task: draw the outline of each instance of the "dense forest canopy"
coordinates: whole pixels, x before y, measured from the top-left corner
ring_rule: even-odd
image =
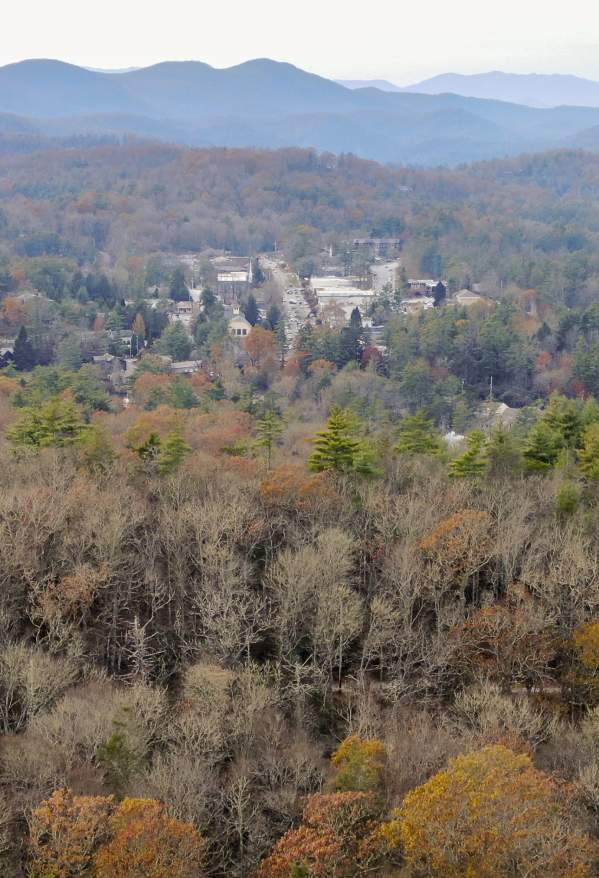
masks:
[[[336,156],[305,150],[260,151],[216,149],[185,150],[174,147],[136,144],[51,151],[32,156],[2,157],[0,164],[0,247],[26,271],[30,259],[40,257],[88,263],[104,252],[121,267],[129,258],[155,252],[180,252],[217,248],[243,253],[270,250],[276,245],[311,254],[345,236],[359,233],[400,234],[413,250],[415,261],[440,256],[443,275],[462,285],[468,281],[492,278],[493,286],[515,284],[524,289],[532,287],[553,304],[576,305],[593,299],[596,287],[599,211],[593,196],[599,181],[599,157],[583,152],[555,152],[529,158],[490,162],[457,170],[417,171],[395,170],[349,156]]]

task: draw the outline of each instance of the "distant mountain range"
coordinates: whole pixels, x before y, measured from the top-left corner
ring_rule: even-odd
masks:
[[[497,71],[468,75],[452,73],[442,74],[409,86],[401,87],[385,80],[338,80],[338,83],[352,89],[372,87],[391,92],[407,92],[436,95],[451,93],[467,97],[505,101],[535,107],[580,106],[599,107],[599,82],[571,75],[557,74],[513,74]]]
[[[400,92],[410,90],[396,85],[386,80],[377,79],[373,80],[336,80],[337,83],[352,90],[364,88],[376,88],[383,91],[390,92]]]
[[[351,89],[288,64],[262,58],[221,70],[200,62],[168,62],[124,72],[100,72],[51,60],[32,60],[0,67],[0,151],[34,149],[37,137],[46,149],[55,139],[135,136],[188,145],[242,147],[310,146],[322,151],[349,152],[384,162],[423,165],[454,164],[564,146],[579,146],[592,149],[599,145],[599,95],[596,106],[561,106],[549,109],[455,94],[426,94],[405,90],[391,91],[370,85]]]

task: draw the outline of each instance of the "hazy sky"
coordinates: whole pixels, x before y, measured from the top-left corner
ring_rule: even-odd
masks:
[[[0,64],[36,57],[55,58],[92,67],[142,66],[162,60],[202,60],[221,68],[258,56],[288,61],[325,76],[344,78],[386,78],[403,85],[440,72],[478,72],[495,69],[523,72],[570,72],[599,79],[599,0],[500,0],[383,0],[367,3],[348,0],[165,0],[1,0]]]

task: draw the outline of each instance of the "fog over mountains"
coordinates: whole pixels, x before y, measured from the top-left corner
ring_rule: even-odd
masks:
[[[52,60],[32,60],[0,67],[0,148],[4,151],[26,150],[28,143],[50,146],[54,137],[133,135],[184,144],[258,147],[309,146],[325,151],[350,152],[379,161],[420,165],[453,164],[550,148],[580,146],[594,150],[599,144],[599,83],[563,76],[522,77],[496,73],[470,77],[448,74],[405,89],[389,90],[393,85],[377,80],[377,86],[355,82],[351,88],[290,65],[259,58],[224,70],[199,62],[169,62],[123,72],[96,71]],[[586,106],[531,107],[524,103],[576,103],[574,95],[584,95]],[[466,96],[456,93],[460,89],[477,93]]]

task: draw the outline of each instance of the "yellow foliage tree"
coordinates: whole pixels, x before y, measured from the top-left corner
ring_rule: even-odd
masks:
[[[578,696],[588,702],[595,702],[599,693],[599,621],[592,621],[578,626],[572,635],[571,644],[574,658],[571,679],[578,692]]]
[[[337,790],[349,790],[365,792],[374,791],[381,787],[387,756],[385,745],[379,739],[362,739],[355,735],[345,739],[331,757],[331,762],[337,769],[333,784]]]
[[[577,651],[580,663],[586,675],[591,676],[595,676],[599,670],[599,621],[593,621],[579,626],[575,631],[572,638],[573,644]]]
[[[406,860],[418,872],[434,878],[507,878],[514,875],[525,875],[529,878],[585,878],[591,874],[597,852],[595,843],[575,826],[573,808],[567,794],[551,777],[534,768],[530,756],[517,754],[499,744],[450,760],[448,767],[408,794],[392,819],[382,830],[391,848],[402,846]]]

